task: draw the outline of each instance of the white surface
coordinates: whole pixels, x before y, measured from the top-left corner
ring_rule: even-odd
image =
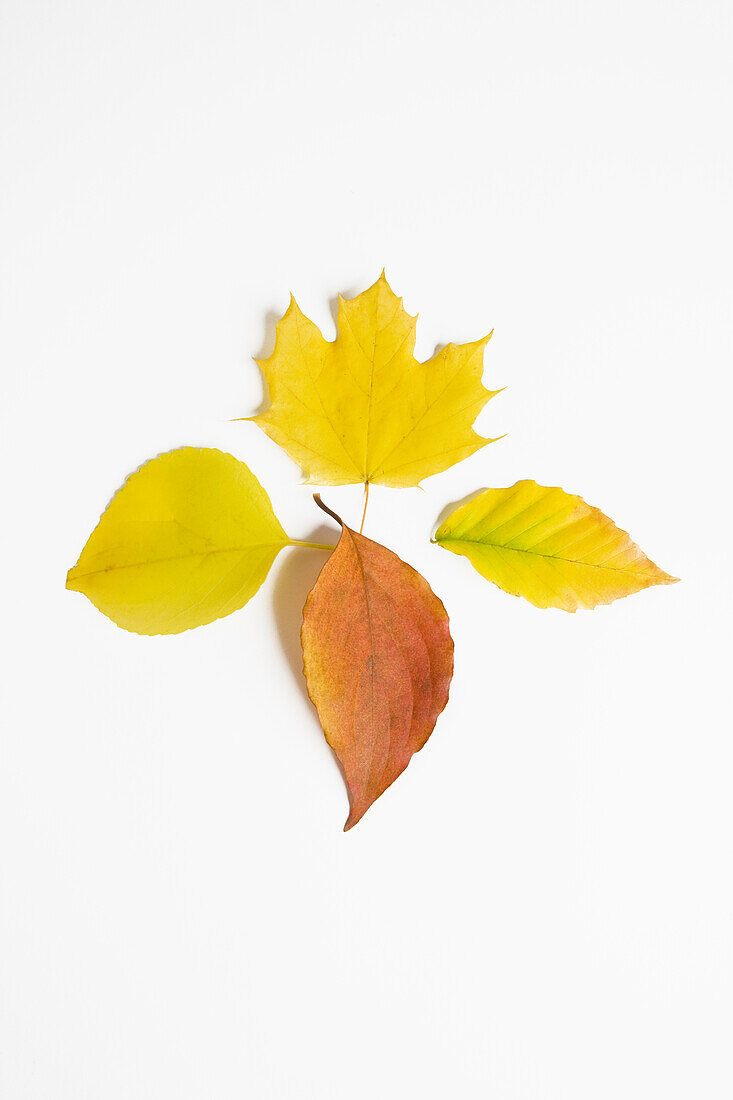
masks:
[[[326,2],[122,2],[3,0],[0,57],[3,197],[1,217],[4,720],[0,769],[0,1093],[9,1100],[296,1100],[442,1098],[514,1100],[728,1100],[733,1092],[730,657],[731,587],[731,7],[728,3]],[[374,491],[366,527],[425,573],[451,613],[457,660],[451,701],[428,747],[352,833],[343,835],[347,796],[299,680],[298,619],[319,555],[289,551],[252,605],[219,624],[174,638],[144,639],[119,632],[81,596],[64,591],[64,577],[112,492],[140,461],[179,444],[218,445],[248,462],[265,484],[288,531],[301,538],[322,526],[295,466],[253,426],[227,420],[258,408],[263,386],[250,356],[266,349],[290,291],[331,337],[330,299],[366,288],[383,266],[410,311],[420,311],[418,354],[496,329],[486,355],[486,384],[510,387],[481,414],[480,427],[508,437],[415,491]],[[427,542],[439,512],[473,489],[523,477],[563,486],[603,508],[683,584],[650,591],[589,614],[543,613],[488,586],[462,561]],[[360,489],[323,493],[352,522],[361,512]]]

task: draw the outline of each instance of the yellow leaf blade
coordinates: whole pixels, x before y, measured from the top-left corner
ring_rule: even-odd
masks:
[[[294,300],[278,325],[274,354],[259,362],[270,391],[271,407],[252,419],[304,469],[310,483],[325,484],[375,483],[395,487],[416,486],[423,478],[442,471],[494,440],[477,435],[472,426],[483,406],[499,391],[488,391],[482,383],[484,349],[490,337],[463,345],[448,345],[423,365],[414,358],[416,317],[408,315],[383,274],[373,286],[349,301],[339,298],[338,335],[334,342],[326,341],[316,326],[301,312]]]
[[[582,498],[555,487],[542,486],[528,479],[505,489],[486,489],[448,516],[436,533],[435,541],[455,553],[465,556],[482,576],[512,595],[521,596],[540,608],[554,607],[573,612],[580,608],[593,608],[658,584],[671,584],[677,581],[654,564],[629,537],[598,509],[587,504]]]
[[[154,458],[133,473],[111,501],[67,578],[67,588],[84,593],[98,609],[124,629],[146,635],[178,633],[213,621],[242,607],[258,591],[279,551],[291,542],[275,516],[267,494],[250,470],[231,455],[212,449],[183,448]]]

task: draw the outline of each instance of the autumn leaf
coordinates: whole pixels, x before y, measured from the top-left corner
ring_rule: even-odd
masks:
[[[84,593],[100,611],[126,630],[145,635],[177,633],[212,621],[239,609],[257,592],[282,547],[299,544],[289,538],[274,515],[268,495],[246,465],[220,450],[187,447],[158,456],[132,474],[110,503],[67,578],[67,588]]]
[[[406,768],[413,754],[425,745],[446,702],[453,670],[453,647],[446,610],[421,575],[386,548],[353,531],[325,507],[343,527],[339,543],[322,570],[305,604],[301,637],[308,692],[317,709],[326,738],[343,767],[352,803],[345,830],[354,826],[374,802]]]
[[[630,537],[598,509],[559,488],[549,488],[527,479],[505,489],[486,489],[450,514],[436,532],[435,541],[453,552],[466,556],[480,574],[507,592],[525,598],[539,608],[556,607],[570,612],[607,603],[654,585],[675,583],[677,579],[668,575],[647,558]]]
[[[493,440],[478,435],[471,426],[486,402],[499,391],[489,391],[482,386],[483,352],[491,334],[475,342],[459,345],[449,344],[423,365],[414,358],[416,318],[407,314],[383,274],[373,286],[348,302],[339,295],[338,336],[334,342],[326,341],[317,327],[301,312],[294,299],[277,327],[276,346],[270,358],[259,361],[270,391],[271,408],[251,418],[302,467],[310,483],[326,484],[371,483],[397,487],[416,486],[422,478],[441,472]]]
[[[349,528],[315,496],[317,503],[342,526],[337,547],[291,539],[277,520],[265,490],[244,463],[218,450],[187,447],[158,456],[135,472],[112,499],[67,578],[67,588],[84,593],[100,611],[126,630],[146,635],[173,634],[211,622],[242,607],[258,591],[280,551],[287,546],[313,547],[330,555],[305,603],[301,635],[305,681],[328,742],[342,765],[351,801],[345,829],[351,829],[426,744],[449,697],[454,655],[446,610],[422,576],[391,551]],[[495,394],[482,385],[483,355],[491,334],[473,343],[446,346],[423,365],[414,358],[416,318],[407,314],[383,274],[373,286],[348,302],[339,296],[338,337],[329,343],[293,300],[278,325],[274,353],[260,363],[270,391],[271,408],[251,418],[302,467],[311,483],[364,485],[364,516],[371,483],[406,488],[459,462],[493,440],[478,435],[472,427],[480,411]],[[542,608],[594,608],[653,585],[674,583],[602,512],[563,490],[524,480],[507,489],[486,489],[448,516],[435,534],[437,544],[466,557],[486,579]]]

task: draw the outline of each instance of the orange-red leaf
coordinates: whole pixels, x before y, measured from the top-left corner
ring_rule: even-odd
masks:
[[[343,533],[306,601],[301,635],[308,692],[318,711],[327,740],[343,767],[351,799],[351,810],[344,829],[350,829],[407,766],[413,754],[425,745],[447,700],[453,669],[453,646],[447,612],[422,576],[389,550],[348,528],[340,521]]]

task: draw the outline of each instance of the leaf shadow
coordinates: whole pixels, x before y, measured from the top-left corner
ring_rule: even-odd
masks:
[[[439,528],[452,512],[468,503],[487,489],[484,487],[473,490],[460,499],[446,504],[439,514],[435,522],[435,528]]]
[[[265,312],[264,325],[265,329],[261,345],[257,353],[255,354],[254,359],[261,359],[268,358],[274,351],[276,336],[276,328],[277,324],[281,318],[280,314],[274,310],[269,310]]]
[[[309,699],[302,670],[302,656],[300,638],[303,608],[306,599],[328,557],[328,552],[295,546],[289,549],[278,571],[273,588],[272,601],[278,635],[282,650],[304,697]],[[308,536],[308,541],[319,542],[338,541],[333,527],[322,524]]]
[[[343,771],[337,758],[326,742],[308,694],[303,669],[303,660],[300,637],[304,603],[328,557],[328,552],[299,547],[291,547],[278,571],[273,588],[272,603],[277,632],[281,648],[310,715],[309,728],[318,733],[319,741],[327,747],[336,767],[343,778]],[[332,525],[321,524],[307,536],[308,541],[320,542],[337,541],[337,535]]]
[[[257,352],[250,361],[257,371],[262,385],[262,397],[258,406],[250,415],[254,417],[262,414],[269,408],[271,403],[267,384],[256,360],[268,358],[273,353],[276,339],[276,327],[281,317],[275,310],[268,310],[265,315],[264,322],[265,329],[262,342]]]
[[[331,316],[335,326],[338,326],[339,296],[338,295],[330,297],[328,304]]]

